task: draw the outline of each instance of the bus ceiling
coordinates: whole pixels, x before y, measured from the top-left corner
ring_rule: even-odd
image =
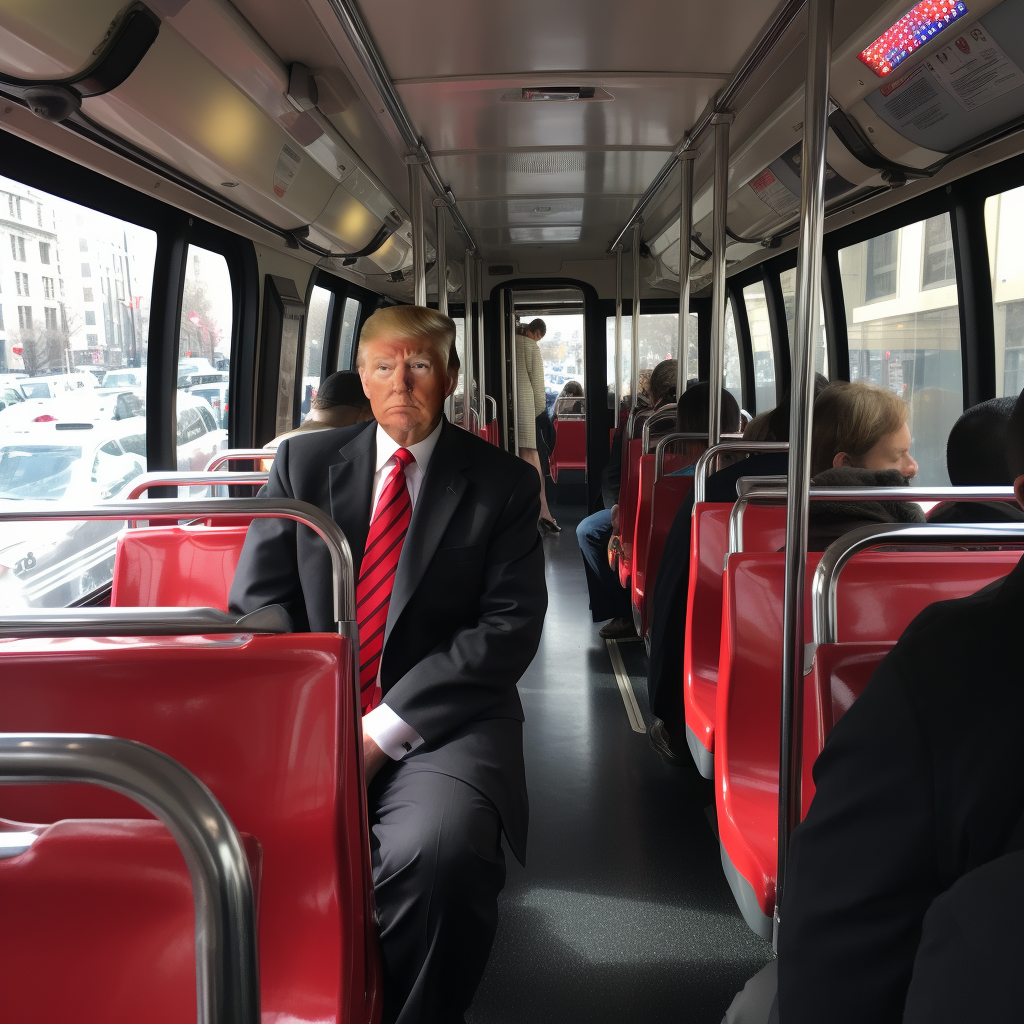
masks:
[[[691,273],[697,289],[710,274],[713,150],[707,130],[715,111],[732,113],[726,253],[731,268],[757,262],[775,247],[793,248],[799,203],[806,18],[803,0],[788,0],[777,7],[753,0],[725,0],[714,6],[645,0],[629,7],[592,0],[507,7],[458,0],[438,18],[436,5],[404,0],[384,4],[373,0],[148,0],[126,6],[119,0],[40,0],[0,11],[0,92],[9,100],[0,119],[7,129],[59,150],[62,136],[44,131],[29,110],[192,191],[199,214],[213,203],[249,223],[249,234],[390,294],[412,297],[411,180],[426,212],[425,264],[434,259],[434,201],[447,219],[449,263],[456,270],[466,249],[527,274],[561,273],[562,264],[606,260],[610,242],[631,245],[633,219],[642,215],[646,287],[671,289],[679,268],[679,161],[695,149]],[[837,0],[828,141],[827,211],[845,222],[978,168],[983,148],[1001,160],[1023,149],[1014,134],[1024,122],[1024,0],[954,0],[865,4]],[[109,172],[109,158],[98,154],[94,165]]]

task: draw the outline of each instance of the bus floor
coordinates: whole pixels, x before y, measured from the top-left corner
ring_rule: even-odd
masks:
[[[585,577],[575,533],[583,509],[553,508],[563,532],[545,540],[549,605],[539,652],[519,685],[525,711],[525,753],[531,813],[527,868],[521,867],[506,846],[507,882],[500,900],[500,925],[487,970],[467,1018],[468,1024],[622,1024],[628,1021],[718,1024],[736,991],[772,957],[770,946],[751,933],[739,915],[722,872],[718,844],[705,809],[713,803],[713,788],[692,769],[668,767],[649,744],[645,734],[632,730],[606,647],[590,617]],[[644,722],[650,724],[646,687],[646,657],[641,643],[619,645]]]

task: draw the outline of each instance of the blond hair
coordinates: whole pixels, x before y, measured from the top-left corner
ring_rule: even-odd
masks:
[[[360,333],[355,365],[360,368],[364,363],[366,345],[383,338],[394,341],[419,341],[430,345],[448,368],[458,370],[459,362],[455,349],[456,327],[452,319],[436,310],[425,307],[405,305],[380,308],[366,320]]]
[[[812,437],[812,476],[832,467],[836,456],[843,452],[856,459],[867,454],[884,438],[900,430],[908,420],[910,407],[903,399],[887,389],[868,381],[851,382],[837,381],[823,389],[815,403]]]

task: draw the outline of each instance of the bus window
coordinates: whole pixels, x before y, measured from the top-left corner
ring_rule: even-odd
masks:
[[[356,332],[360,317],[361,305],[359,300],[347,297],[344,304],[339,344],[337,370],[352,369],[353,365],[355,352]]]
[[[0,259],[11,264],[0,299],[0,503],[15,509],[18,502],[56,502],[80,507],[123,498],[132,480],[146,471],[146,382],[150,304],[157,239],[156,233],[0,176],[0,207],[4,212],[6,237]],[[111,581],[116,536],[123,523],[84,522],[60,524],[11,523],[0,532],[0,609],[65,606]]]
[[[676,358],[678,349],[678,313],[642,313],[640,323],[640,370],[651,370],[663,360]],[[695,380],[698,375],[697,337],[698,316],[690,312],[685,380]],[[632,321],[630,316],[622,316],[623,397],[629,394],[630,385],[631,339]],[[615,319],[613,315],[606,320],[606,341],[607,381],[610,395],[614,384],[614,361]]]
[[[303,389],[300,410],[300,422],[305,420],[310,410],[312,400],[320,384],[323,351],[332,295],[331,290],[314,285],[310,298],[306,321],[305,340],[303,358],[302,385]]]
[[[766,296],[763,282],[755,282],[744,289],[743,294],[753,353],[755,389],[755,409],[758,414],[769,411],[776,406],[776,380],[773,343],[768,316]]]
[[[780,284],[786,312],[788,345],[792,354],[792,343],[795,321],[796,268],[780,273]],[[827,334],[824,324],[824,316],[823,307],[819,303],[819,324],[814,346],[815,360],[815,371],[828,378],[830,376],[828,359]]]
[[[996,385],[996,396],[1010,397],[1018,395],[1024,387],[1024,248],[1019,229],[1024,211],[1024,187],[1020,187],[988,198],[984,206],[992,281],[994,324]]]
[[[228,384],[233,312],[232,286],[227,260],[220,254],[190,244],[187,256],[179,334],[176,407],[177,469],[181,471],[201,471],[217,451],[227,447],[228,432],[216,425],[220,421],[207,397],[199,393],[215,383]],[[202,489],[192,489],[193,496],[202,493]],[[225,393],[224,402],[230,402],[229,394]],[[190,492],[181,488],[181,497]],[[202,410],[209,412],[211,417],[204,416]]]
[[[742,379],[738,339],[732,302],[727,299],[726,304],[724,366],[724,387],[735,399],[738,405],[743,409],[742,386]]]
[[[959,303],[948,214],[942,214],[841,250],[839,256],[847,320],[851,380],[869,379],[904,397],[911,405],[911,427],[914,440],[913,455],[920,467],[917,482],[923,485],[948,485],[945,451],[949,431],[963,410],[963,400]]]
[[[460,369],[456,388],[453,399],[455,422],[462,423],[464,415],[463,409],[465,397],[465,349],[464,318],[452,317],[456,329],[455,348],[460,361]]]

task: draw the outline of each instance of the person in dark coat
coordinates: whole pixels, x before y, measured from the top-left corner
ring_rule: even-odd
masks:
[[[1016,400],[1011,397],[993,399],[974,406],[964,412],[951,429],[947,444],[947,469],[950,481],[955,486],[1011,486],[1012,482],[1006,456],[1008,422]],[[941,523],[1012,522],[1024,521],[1024,511],[1011,502],[943,502],[933,508],[928,516],[928,521]]]

